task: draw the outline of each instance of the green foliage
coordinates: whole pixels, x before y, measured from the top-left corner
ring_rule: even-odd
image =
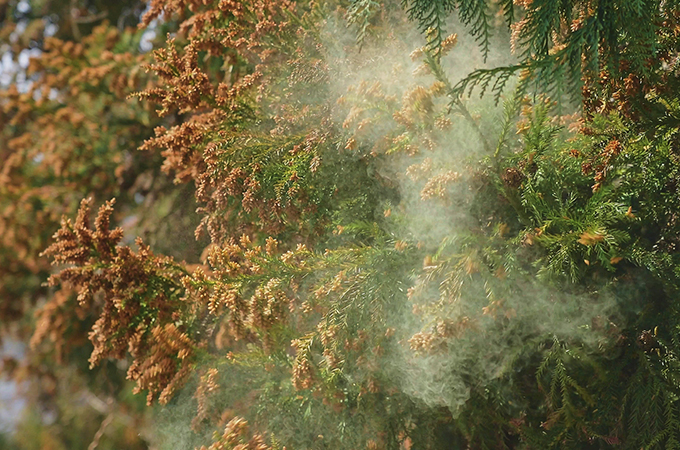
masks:
[[[455,10],[456,4],[453,0],[438,0],[434,1],[426,0],[417,0],[411,1],[405,0],[402,4],[410,18],[418,23],[420,31],[428,35],[430,45],[430,49],[437,53],[445,36],[445,22],[450,13]],[[471,11],[465,11],[469,14]]]
[[[349,25],[355,25],[358,27],[356,41],[361,46],[364,42],[371,24],[371,20],[379,10],[382,5],[374,0],[357,0],[353,1],[347,13],[347,21]]]
[[[485,59],[489,56],[491,44],[491,19],[488,5],[486,0],[402,0],[402,6],[410,19],[417,22],[420,30],[428,36],[428,48],[437,58],[440,54],[442,42],[446,36],[446,22],[453,11],[457,10],[461,22],[468,27],[470,32],[477,40]],[[505,4],[506,17],[510,17],[512,7]]]
[[[38,303],[33,344],[24,362],[13,362],[15,377],[23,374],[37,391],[20,431],[7,445],[19,448],[139,448],[150,446],[216,449],[522,449],[677,448],[680,441],[680,312],[676,300],[680,286],[680,189],[677,2],[419,0],[396,2],[157,1],[137,20],[176,32],[151,55],[138,52],[141,32],[75,26],[83,43],[49,40],[30,68],[37,83],[29,96],[15,86],[3,94],[3,170],[0,185],[3,231],[3,280],[22,274],[15,298],[33,299],[20,307],[2,307],[21,319]],[[449,17],[455,12],[488,56],[494,16],[511,27],[518,63],[475,71],[453,84],[447,55],[457,50],[455,37],[444,38]],[[75,201],[93,191],[97,198],[119,196],[118,216],[109,200],[90,226],[89,202],[83,202],[75,221],[64,219],[50,246],[46,241],[61,213],[73,213]],[[141,228],[160,249],[177,247],[176,258],[154,254],[140,239],[131,247],[134,220],[168,222]],[[194,223],[211,241],[184,247],[174,238]],[[503,111],[462,98],[474,88],[505,101]],[[144,418],[143,406],[129,392],[146,391],[148,403],[160,403],[139,429],[127,424]],[[412,49],[409,19],[424,35],[425,47]],[[580,113],[565,115],[564,95],[580,102]],[[337,36],[346,23],[356,28],[357,42]],[[37,287],[35,279],[50,271],[50,286]],[[33,250],[44,247],[55,268]],[[54,425],[38,412],[52,407]],[[71,391],[86,402],[67,405]]]
[[[454,98],[479,88],[481,96],[490,88],[497,102],[514,74],[521,73],[520,90],[526,92],[530,84],[534,84],[541,90],[549,92],[557,99],[566,96],[576,98],[583,76],[595,76],[602,70],[616,77],[632,73],[649,79],[658,79],[661,67],[661,60],[669,49],[670,42],[660,38],[668,30],[661,24],[673,22],[673,6],[666,2],[650,1],[629,2],[625,1],[604,2],[535,0],[527,3],[519,15],[510,1],[503,1],[499,6],[512,32],[513,48],[517,49],[520,61],[516,64],[488,69],[477,69],[459,81],[450,92]],[[465,1],[455,2],[423,1],[403,3],[410,17],[418,22],[422,31],[432,30],[431,49],[438,55],[447,16],[457,9],[462,22],[479,43],[482,53],[486,58],[490,47],[490,12],[496,7],[485,1]],[[633,22],[640,26],[630,27]]]

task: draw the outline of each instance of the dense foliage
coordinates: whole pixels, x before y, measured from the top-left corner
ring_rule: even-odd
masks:
[[[674,303],[680,287],[680,146],[680,3],[660,0],[325,0],[166,0],[106,2],[93,0],[0,1],[3,59],[0,98],[0,337],[5,342],[28,342],[24,354],[4,357],[1,367],[28,403],[14,430],[0,435],[0,446],[12,449],[176,448],[225,449],[416,449],[680,448],[680,307]]]

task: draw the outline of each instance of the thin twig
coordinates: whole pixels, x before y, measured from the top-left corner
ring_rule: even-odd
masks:
[[[78,15],[77,0],[70,0],[70,12],[71,18],[70,22],[73,35],[76,40],[80,41],[83,35],[80,33],[79,24],[87,24],[95,22],[104,19],[109,15],[107,10],[102,11],[99,13],[81,17]]]
[[[101,438],[105,432],[106,429],[114,419],[114,413],[109,413],[102,422],[99,428],[95,434],[93,439],[89,446],[88,445],[88,450],[95,450],[97,447]]]

